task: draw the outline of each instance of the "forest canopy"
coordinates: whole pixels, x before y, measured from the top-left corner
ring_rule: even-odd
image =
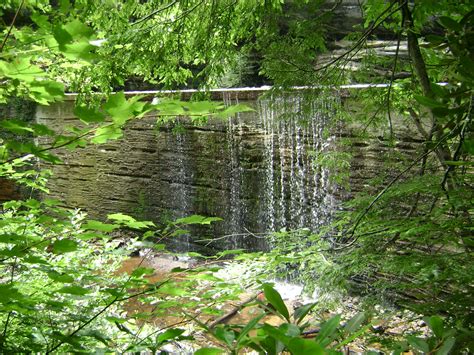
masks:
[[[84,212],[63,208],[60,202],[38,197],[40,192],[46,197],[49,172],[38,162],[59,163],[55,151],[60,148],[78,149],[122,138],[124,125],[154,110],[166,117],[186,112],[189,117],[215,116],[226,117],[246,107],[228,108],[216,103],[195,104],[174,100],[155,102],[125,95],[123,90],[150,88],[157,89],[208,88],[270,84],[278,91],[296,86],[330,87],[353,83],[384,83],[385,87],[350,93],[362,108],[356,118],[362,126],[384,127],[383,137],[395,160],[397,137],[393,128],[393,115],[401,116],[421,141],[417,155],[401,161],[366,191],[346,202],[332,225],[308,235],[297,231],[274,232],[274,249],[266,255],[269,275],[287,267],[299,270],[298,280],[312,287],[341,290],[379,297],[424,315],[433,335],[427,339],[412,337],[397,345],[399,350],[435,353],[472,351],[473,302],[473,162],[474,140],[472,129],[474,46],[474,10],[470,1],[394,0],[337,1],[225,0],[141,1],[123,0],[91,1],[8,0],[0,3],[0,103],[4,104],[0,121],[0,176],[23,187],[23,198],[2,204],[0,223],[0,352],[111,351],[156,351],[171,341],[189,340],[191,336],[178,326],[142,331],[143,327],[120,316],[124,302],[137,297],[167,309],[184,297],[192,309],[197,297],[209,301],[233,288],[221,282],[214,293],[196,294],[197,279],[215,280],[211,270],[187,270],[187,282],[149,281],[147,268],[140,267],[128,276],[115,274],[122,260],[138,246],[162,249],[162,239],[174,235],[190,224],[208,224],[216,221],[194,216],[161,226],[118,213],[109,216],[107,221],[88,220]],[[183,316],[220,341],[221,350],[234,353],[246,347],[264,353],[291,352],[295,354],[338,351],[369,328],[360,317],[342,326],[336,316],[321,325],[319,334],[313,341],[304,337],[304,318],[315,306],[306,304],[290,315],[279,294],[268,284],[261,286],[271,309],[287,322],[281,328],[258,324],[259,318],[237,328],[220,326],[215,329],[198,321],[190,313]],[[45,106],[64,99],[66,91],[80,93],[74,112],[79,121],[65,133],[23,118],[9,106],[28,107],[27,102]],[[113,232],[124,228],[140,235],[123,246]],[[361,20],[345,24],[340,15],[354,3]],[[387,40],[392,49],[380,53],[376,44]],[[201,351],[201,355],[218,353],[218,348]]]

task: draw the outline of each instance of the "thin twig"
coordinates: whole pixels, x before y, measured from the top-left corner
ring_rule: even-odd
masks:
[[[418,157],[406,168],[402,171],[389,182],[377,195],[371,202],[359,215],[350,230],[348,239],[352,239],[349,243],[337,248],[333,248],[333,250],[340,250],[352,246],[357,240],[359,236],[354,236],[355,232],[362,220],[365,216],[372,208],[376,203],[391,187],[396,182],[404,175],[410,170],[420,161],[433,152],[447,139],[449,135],[445,134],[437,143],[434,147]]]
[[[2,340],[1,347],[4,348],[3,344],[4,345],[6,341],[6,339],[9,323],[10,322],[13,311],[10,311],[7,316],[4,327],[2,335]],[[9,282],[11,286],[13,284],[14,276],[15,269],[17,261],[17,257],[15,257],[15,261],[13,263],[11,267],[12,267],[10,275],[10,280]]]
[[[460,154],[461,153],[465,138],[465,134],[469,125],[471,121],[471,116],[472,104],[473,96],[471,96],[470,105],[468,112],[466,114],[467,121],[463,124],[462,128],[459,134],[459,142],[455,152],[454,153],[453,157],[453,161],[455,161],[459,160]],[[447,168],[442,181],[441,185],[444,191],[446,191],[447,190],[446,185],[449,175],[454,169],[456,167],[453,165],[448,165],[448,168]]]
[[[10,35],[16,21],[17,17],[23,6],[25,2],[25,0],[22,0],[17,10],[6,34],[0,47],[0,53],[2,52]]]
[[[389,127],[390,134],[390,138],[393,139],[393,128],[391,112],[391,94],[393,85],[395,78],[395,74],[397,66],[398,56],[399,58],[399,52],[401,40],[401,31],[398,31],[397,45],[395,55],[392,71],[389,85],[387,93],[387,111]]]
[[[174,5],[178,3],[178,1],[174,1],[156,10],[140,19],[132,23],[131,22],[131,26],[137,25],[138,24],[149,19],[150,18],[159,13],[166,10]]]
[[[348,50],[342,54],[338,56],[329,62],[320,67],[315,69],[314,71],[321,71],[330,67],[331,67],[349,54],[355,50],[359,49],[362,44],[373,32],[376,29],[384,22],[395,13],[400,10],[406,2],[405,0],[401,5],[394,10],[389,13],[383,20],[379,20],[388,12],[389,12],[395,3],[394,2],[376,18],[374,22],[356,43]]]

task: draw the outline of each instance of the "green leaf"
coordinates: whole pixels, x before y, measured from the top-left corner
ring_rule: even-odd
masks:
[[[187,278],[190,279],[202,280],[215,282],[224,281],[210,273],[196,273],[198,274],[193,274],[187,275]]]
[[[288,310],[279,293],[269,284],[265,284],[263,285],[264,293],[265,297],[271,305],[275,308],[277,312],[283,316],[289,323],[290,319],[290,318]]]
[[[204,115],[209,114],[213,112],[215,112],[219,105],[223,105],[222,104],[210,101],[199,101],[195,102],[189,102],[185,103],[185,108],[187,116],[188,115]]]
[[[38,264],[49,265],[48,261],[47,260],[42,258],[38,256],[32,255],[28,256],[23,259],[24,262],[34,264]]]
[[[327,354],[322,346],[311,340],[299,338],[294,338],[289,341],[288,348],[293,354],[298,355],[312,355]]]
[[[231,346],[233,341],[235,340],[235,333],[232,331],[228,330],[224,327],[220,326],[222,327],[217,327],[215,330],[215,336],[219,339],[223,341],[228,345]]]
[[[4,120],[0,120],[0,127],[1,127],[11,132],[18,134],[27,134],[32,133],[35,131],[25,122],[20,120],[14,119],[2,119]]]
[[[347,334],[350,334],[357,330],[361,326],[364,321],[366,317],[364,312],[359,312],[361,313],[358,313],[350,319],[347,323],[344,328]]]
[[[62,163],[62,160],[58,157],[57,156],[47,152],[37,151],[35,150],[31,152],[37,157],[45,161],[49,162],[53,164],[58,164]]]
[[[34,12],[30,17],[33,22],[40,28],[42,28],[48,30],[50,29],[51,25],[49,22],[48,16],[42,15],[38,13]]]
[[[442,107],[442,104],[434,99],[424,96],[415,94],[414,96],[416,100],[417,101],[424,106],[431,108],[440,107]]]
[[[78,239],[86,241],[93,239],[99,239],[106,238],[107,236],[101,233],[92,232],[88,232],[86,233],[82,233],[78,235],[77,236]]]
[[[156,337],[156,341],[158,345],[162,344],[167,341],[178,337],[184,333],[185,331],[184,329],[180,329],[176,328],[177,329],[169,329],[165,331],[166,332],[160,334]]]
[[[462,147],[464,152],[468,153],[469,154],[474,155],[474,139],[466,138],[464,142]]]
[[[55,281],[63,283],[70,283],[74,282],[75,278],[67,274],[62,274],[57,272],[53,270],[54,271],[50,271],[47,273],[48,277]]]
[[[53,243],[53,249],[54,253],[59,254],[71,252],[76,251],[78,248],[78,243],[72,240],[68,239],[60,239],[62,240],[58,240]]]
[[[452,161],[448,160],[444,162],[448,165],[457,166],[474,166],[474,162],[470,161]]]
[[[105,119],[105,115],[97,111],[96,109],[87,107],[86,105],[79,105],[74,108],[74,114],[82,121],[86,123],[99,122],[103,122]]]
[[[232,105],[227,108],[224,110],[216,114],[215,116],[224,118],[235,115],[237,113],[244,112],[255,111],[254,109],[246,105],[242,104],[235,104],[237,105]]]
[[[57,292],[62,293],[82,296],[87,294],[91,292],[91,291],[87,289],[80,286],[66,286],[58,290],[57,291]]]
[[[305,317],[317,304],[318,303],[310,303],[297,308],[296,309],[294,312],[293,317],[296,321],[298,325]]]
[[[66,44],[62,49],[63,55],[68,58],[72,60],[78,59],[82,59],[87,61],[92,60],[94,56],[91,52],[95,50],[95,47],[91,45],[88,41],[83,41],[70,44]]]
[[[428,343],[424,340],[420,338],[413,336],[408,336],[407,339],[408,343],[415,349],[420,351],[424,353],[428,353],[430,349]]]
[[[6,304],[12,301],[19,301],[23,299],[23,295],[14,287],[11,285],[0,284],[0,303]]]
[[[453,347],[456,341],[457,340],[453,337],[450,337],[446,339],[441,346],[436,352],[437,355],[446,355],[450,354],[450,351]]]
[[[37,79],[45,74],[43,70],[37,66],[30,63],[30,58],[26,57],[19,57],[11,62],[0,61],[0,74],[13,79],[17,79],[29,83],[31,83]]]
[[[322,324],[316,340],[320,345],[326,346],[332,341],[335,334],[339,326],[340,321],[341,317],[340,315],[336,315],[327,321]]]
[[[301,331],[300,327],[294,324],[288,323],[284,323],[280,325],[279,328],[283,333],[285,335],[291,337],[295,337],[301,335]]]
[[[202,348],[193,353],[195,354],[193,355],[216,355],[225,353],[225,351],[218,348],[208,347],[206,348]]]
[[[7,234],[0,234],[0,243],[11,244],[20,244],[25,242],[28,241],[28,237],[26,235],[22,234],[9,233]]]
[[[449,30],[455,31],[458,32],[462,30],[462,28],[461,24],[450,17],[445,16],[441,16],[438,20],[442,26]]]
[[[72,37],[73,38],[77,39],[78,38],[88,38],[92,35],[93,31],[92,29],[80,21],[76,19],[75,19],[63,25],[63,29],[67,31]]]
[[[108,224],[95,220],[89,220],[81,227],[86,230],[94,230],[104,232],[110,232],[118,228],[119,228],[119,226],[115,224]]]
[[[44,105],[49,105],[49,102],[58,101],[63,100],[64,96],[64,85],[55,81],[49,80],[33,81],[29,86],[30,96],[37,102]]]
[[[134,103],[126,100],[124,92],[119,92],[114,94],[109,97],[107,102],[103,106],[104,110],[109,114],[116,125],[122,125],[130,118],[134,116]]]
[[[85,331],[80,333],[81,336],[86,336],[91,337],[99,341],[108,347],[111,340],[111,338],[99,331],[95,329],[89,329]]]
[[[135,269],[134,269],[131,275],[136,277],[140,277],[144,275],[152,275],[155,271],[155,269],[151,268],[143,267],[139,267]]]
[[[232,249],[230,250],[226,250],[218,253],[217,256],[220,258],[224,257],[228,255],[234,255],[241,254],[246,250],[242,249]]]
[[[110,214],[106,217],[109,219],[114,220],[125,225],[130,228],[137,229],[142,229],[156,226],[153,222],[149,221],[139,221],[135,220],[133,217],[123,214],[119,213],[114,213],[116,214]]]
[[[187,292],[185,289],[178,287],[174,285],[166,284],[164,284],[164,285],[160,287],[159,292],[165,294],[175,296],[184,296],[188,294],[188,290]]]
[[[53,34],[54,38],[57,42],[60,50],[63,50],[65,45],[72,42],[73,38],[70,33],[68,33],[63,26],[59,25],[53,28]]]
[[[281,329],[279,329],[266,323],[262,326],[261,330],[266,334],[279,341],[281,344],[288,345],[291,339],[290,337],[286,335],[284,331]]]
[[[432,316],[430,317],[425,317],[424,320],[437,338],[443,338],[444,332],[443,320],[441,317],[437,316]]]
[[[101,127],[97,129],[94,136],[91,140],[92,143],[97,144],[101,144],[105,143],[109,140],[115,140],[120,138],[123,136],[123,132],[121,128],[117,126],[112,125],[108,125],[108,126]]]
[[[193,215],[186,217],[177,219],[175,222],[177,224],[192,224],[209,225],[213,222],[220,221],[222,221],[222,218],[216,217],[207,217],[199,215]]]
[[[237,343],[241,343],[240,342],[256,325],[265,315],[266,314],[262,314],[254,318],[249,322],[246,325],[239,334],[237,338]]]
[[[445,117],[453,113],[453,111],[448,108],[444,107],[433,107],[432,110],[433,114],[438,117],[441,117],[439,118]]]
[[[54,136],[57,134],[47,126],[42,124],[40,124],[34,123],[36,124],[32,124],[31,126],[34,131],[35,136]]]

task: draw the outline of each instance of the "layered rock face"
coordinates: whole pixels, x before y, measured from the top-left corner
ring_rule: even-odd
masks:
[[[123,139],[72,151],[65,150],[58,152],[64,163],[52,167],[54,175],[49,184],[51,197],[61,199],[67,206],[84,208],[93,218],[105,218],[108,213],[120,212],[159,223],[194,214],[222,217],[223,221],[206,228],[192,230],[198,240],[233,235],[208,245],[219,248],[238,248],[261,249],[266,247],[262,234],[280,229],[307,228],[314,231],[328,223],[332,215],[350,191],[342,189],[331,179],[332,169],[322,162],[321,154],[335,152],[339,149],[351,151],[356,158],[352,160],[353,191],[360,190],[369,178],[378,175],[380,168],[381,151],[386,143],[379,139],[367,140],[338,149],[339,138],[353,139],[351,130],[331,123],[339,122],[335,108],[336,98],[309,98],[296,94],[246,101],[256,111],[237,114],[227,120],[210,119],[206,125],[192,126],[186,118],[180,118],[181,130],[170,125],[157,128],[155,114],[128,123]],[[73,122],[73,100],[47,107],[38,107],[37,120],[59,129]],[[240,92],[216,94],[230,103],[250,98],[248,92]],[[404,148],[407,154],[416,149],[416,145],[409,144]]]
[[[198,232],[213,236],[236,235],[222,240],[219,247],[263,248],[264,243],[259,234],[284,228],[314,228],[327,222],[335,203],[330,190],[327,172],[312,163],[311,152],[320,149],[328,138],[323,137],[324,122],[328,119],[316,111],[304,115],[300,113],[302,102],[296,97],[275,100],[244,101],[256,111],[242,113],[225,120],[210,119],[204,126],[191,126],[186,118],[180,118],[181,130],[175,130],[172,125],[156,128],[156,116],[152,115],[128,124],[123,139],[98,146],[59,152],[64,164],[53,166],[54,176],[50,182],[51,197],[61,199],[66,205],[84,208],[94,217],[103,218],[109,213],[120,211],[142,219],[150,219],[158,223],[194,214],[222,217],[223,221]],[[37,120],[59,129],[73,119],[73,101],[38,108]],[[245,98],[246,92],[233,94],[235,100]]]

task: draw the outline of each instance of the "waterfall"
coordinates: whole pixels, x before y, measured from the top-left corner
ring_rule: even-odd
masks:
[[[174,180],[171,184],[171,188],[176,199],[173,219],[176,219],[188,216],[192,210],[190,185],[189,183],[191,170],[187,162],[188,156],[186,149],[187,143],[185,134],[181,132],[174,133],[175,138],[176,156],[174,172],[175,170],[175,176]],[[177,244],[177,251],[187,251],[191,249],[190,239],[190,235],[181,235]]]
[[[261,197],[264,204],[261,209],[263,228],[267,231],[274,231],[284,228],[288,229],[305,228],[315,231],[320,226],[329,223],[335,204],[328,169],[316,165],[311,156],[313,152],[319,152],[329,147],[334,140],[332,136],[324,137],[324,130],[328,120],[327,113],[331,111],[330,104],[322,100],[315,99],[310,101],[304,96],[293,95],[259,100],[259,118],[264,131],[265,187]]]
[[[179,119],[179,133],[170,125],[156,126],[158,115],[151,114],[128,125],[122,140],[107,142],[107,149],[94,147],[74,151],[74,163],[82,173],[70,174],[69,167],[62,165],[53,166],[56,177],[48,184],[53,196],[93,213],[96,219],[118,211],[159,223],[195,214],[220,217],[224,221],[202,226],[186,226],[194,240],[186,240],[175,249],[184,250],[209,243],[209,248],[224,249],[243,248],[249,250],[264,250],[269,247],[264,236],[274,231],[304,228],[315,231],[329,222],[336,205],[330,171],[314,163],[314,152],[331,151],[335,145],[334,137],[324,135],[334,110],[332,100],[321,97],[314,91],[270,95],[259,98],[255,90],[240,90],[221,91],[225,105],[244,103],[255,110],[236,114],[227,120],[210,118],[206,125],[194,126],[183,117]],[[40,111],[40,117],[63,128],[66,117],[57,118],[57,106],[49,111]],[[66,151],[61,153],[64,161],[73,161]],[[73,101],[62,103],[71,113]],[[114,176],[109,181],[102,176]]]
[[[228,219],[229,231],[237,236],[233,237],[227,238],[227,244],[230,249],[235,249],[239,247],[239,242],[238,237],[243,231],[243,204],[241,199],[242,169],[239,163],[239,142],[237,137],[241,136],[240,131],[240,114],[238,113],[233,117],[229,117],[226,132],[226,136],[228,151],[229,186],[229,210]],[[232,104],[231,97],[227,93],[224,97],[224,103],[227,107]],[[237,99],[235,103],[239,103]]]
[[[327,169],[316,164],[313,157],[315,152],[325,151],[331,147],[335,137],[324,135],[333,105],[325,98],[309,98],[303,95],[289,95],[273,96],[258,100],[255,113],[250,116],[242,112],[228,119],[226,128],[228,183],[228,207],[223,216],[226,224],[226,234],[232,236],[220,245],[230,248],[264,249],[269,247],[264,239],[257,239],[259,233],[268,234],[283,228],[287,230],[305,228],[314,231],[328,223],[335,208],[335,202],[332,191],[334,187],[330,181],[330,175]],[[228,105],[238,103],[230,94],[224,95],[224,103]]]

